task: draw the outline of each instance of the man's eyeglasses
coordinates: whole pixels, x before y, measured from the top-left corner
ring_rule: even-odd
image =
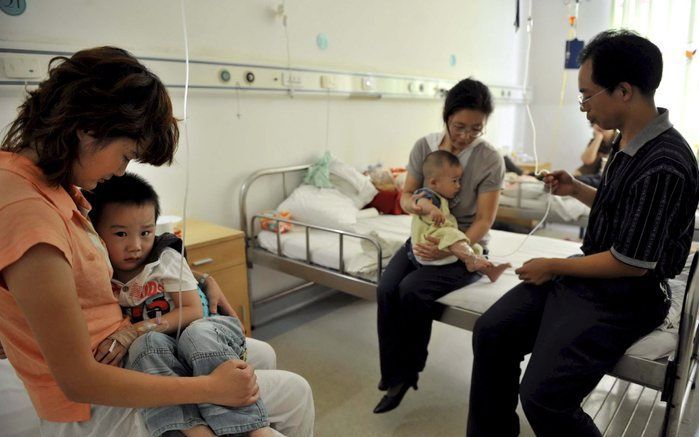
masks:
[[[584,96],[582,93],[578,94],[578,95],[577,99],[581,109],[582,110],[585,104],[593,98],[603,92],[607,91],[606,87],[598,92],[586,98]]]
[[[473,138],[477,138],[483,135],[486,132],[482,126],[477,127],[469,126],[462,126],[464,125],[457,126],[451,125],[449,130],[451,135],[462,136],[467,136]]]

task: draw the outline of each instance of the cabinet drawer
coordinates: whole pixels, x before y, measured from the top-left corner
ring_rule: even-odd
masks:
[[[223,269],[212,273],[212,275],[216,280],[227,299],[238,315],[245,326],[249,336],[251,334],[250,319],[250,306],[248,293],[247,274],[247,270],[246,265],[243,264]]]
[[[240,238],[228,240],[202,245],[187,249],[188,255],[188,261],[191,268],[198,271],[208,271],[215,270],[221,267],[235,265],[244,263],[245,259],[244,240]]]

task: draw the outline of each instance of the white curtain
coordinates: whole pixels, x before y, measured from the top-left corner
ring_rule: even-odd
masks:
[[[613,27],[632,29],[654,42],[662,51],[664,64],[663,79],[656,95],[656,105],[670,109],[671,120],[675,126],[685,137],[695,151],[699,150],[699,64],[699,51],[691,58],[687,53],[697,49],[699,44],[699,0],[613,0]]]

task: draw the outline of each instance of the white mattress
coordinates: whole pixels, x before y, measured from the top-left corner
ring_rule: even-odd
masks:
[[[517,252],[512,253],[525,239],[525,235],[502,231],[492,230],[489,247],[491,260],[498,262],[510,262],[514,267],[504,272],[497,282],[492,283],[486,278],[445,295],[438,301],[447,305],[472,311],[482,313],[501,296],[520,282],[513,271],[527,260],[536,257],[567,257],[580,252],[580,243],[539,236],[531,236]],[[356,233],[380,238],[385,248],[383,266],[387,265],[391,247],[398,248],[409,236],[410,216],[404,215],[397,216],[385,215],[359,220],[355,228]],[[626,354],[649,359],[658,359],[669,355],[676,348],[678,320],[666,320],[665,324],[630,347]],[[375,251],[365,252],[359,242],[353,238],[346,237],[344,245],[345,272],[369,279],[375,279],[377,260]],[[311,262],[334,269],[339,269],[339,243],[337,235],[311,230]],[[306,260],[305,232],[299,229],[295,229],[290,232],[281,235],[282,253],[288,257],[300,260]],[[277,245],[276,234],[263,230],[258,236],[258,241],[262,247],[277,254]],[[681,302],[681,296],[685,293],[680,284],[673,287],[673,301]],[[679,318],[679,312],[675,311],[674,316]]]

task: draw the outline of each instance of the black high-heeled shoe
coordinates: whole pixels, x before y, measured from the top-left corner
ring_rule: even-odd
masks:
[[[417,381],[411,382],[413,383],[407,382],[401,383],[398,391],[396,394],[392,395],[387,394],[383,396],[379,403],[376,406],[373,411],[376,414],[378,414],[393,410],[394,409],[399,406],[404,396],[410,387],[413,387],[416,391],[418,388]]]

